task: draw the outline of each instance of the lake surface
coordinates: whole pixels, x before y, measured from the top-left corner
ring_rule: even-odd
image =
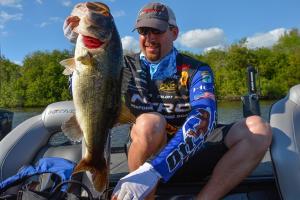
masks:
[[[238,120],[242,118],[243,118],[243,113],[242,106],[241,102],[237,101],[226,101],[222,102],[218,102],[218,119],[219,123],[230,123]],[[13,123],[12,127],[14,128],[21,123],[27,119],[42,113],[44,109],[45,108],[16,108],[12,109],[8,108],[8,110],[14,112],[14,116]],[[262,116],[265,120],[269,121],[269,112],[270,108],[274,101],[260,101],[261,111]]]
[[[218,102],[218,123],[230,123],[239,120],[243,118],[243,114],[242,103],[238,101],[225,101],[221,102]],[[24,121],[34,116],[41,114],[45,108],[16,108],[12,109],[6,108],[8,110],[14,112],[14,115],[12,128],[14,128]],[[128,141],[128,137],[129,125],[119,126],[114,128],[112,132],[112,138],[111,143],[112,147],[115,146],[119,147],[124,145],[124,141]],[[270,108],[274,101],[260,101],[260,105],[261,113],[262,117],[267,121],[269,121],[269,112]],[[54,144],[58,144],[63,143],[68,139],[62,134],[56,134],[51,141]]]

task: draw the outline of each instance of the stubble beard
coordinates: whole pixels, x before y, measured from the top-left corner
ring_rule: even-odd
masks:
[[[161,59],[161,48],[159,44],[151,44],[153,45],[148,45],[146,46],[145,44],[145,55],[148,60],[153,62],[158,61]],[[153,46],[157,49],[153,52],[155,53],[150,52],[149,50],[147,51],[147,46],[148,46],[148,47]]]

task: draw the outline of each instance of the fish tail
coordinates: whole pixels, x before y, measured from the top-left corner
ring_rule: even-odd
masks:
[[[95,188],[98,192],[102,192],[104,190],[107,183],[108,175],[108,168],[105,159],[104,159],[95,165],[93,163],[89,162],[85,159],[82,159],[77,165],[74,170],[73,173],[74,174],[85,171],[89,171],[92,175],[93,184]]]

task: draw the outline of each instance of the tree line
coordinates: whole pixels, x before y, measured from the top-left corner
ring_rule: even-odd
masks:
[[[218,99],[238,99],[247,93],[247,74],[246,69],[250,64],[258,70],[258,78],[259,94],[262,99],[279,99],[286,95],[289,88],[294,85],[299,84],[300,80],[300,37],[298,29],[294,29],[280,38],[278,42],[270,48],[265,48],[249,49],[246,45],[246,39],[243,39],[237,43],[231,45],[225,49],[220,50],[216,49],[200,54],[194,54],[190,52],[182,52],[209,64],[212,68],[215,76],[216,94]],[[45,51],[38,51],[28,55],[24,59],[22,65],[18,65],[5,58],[4,56],[0,56],[0,107],[42,107],[54,102],[72,99],[68,90],[68,77],[62,74],[64,69],[59,63],[61,60],[72,57],[73,53],[67,50],[61,51],[55,50],[51,52]]]

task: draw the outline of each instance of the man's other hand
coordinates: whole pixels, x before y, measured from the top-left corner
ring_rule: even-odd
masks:
[[[161,176],[158,172],[156,172],[152,165],[148,163],[145,163],[136,170],[130,173],[126,176],[120,179],[112,194],[112,200],[141,200],[145,198],[154,188],[158,182]]]

